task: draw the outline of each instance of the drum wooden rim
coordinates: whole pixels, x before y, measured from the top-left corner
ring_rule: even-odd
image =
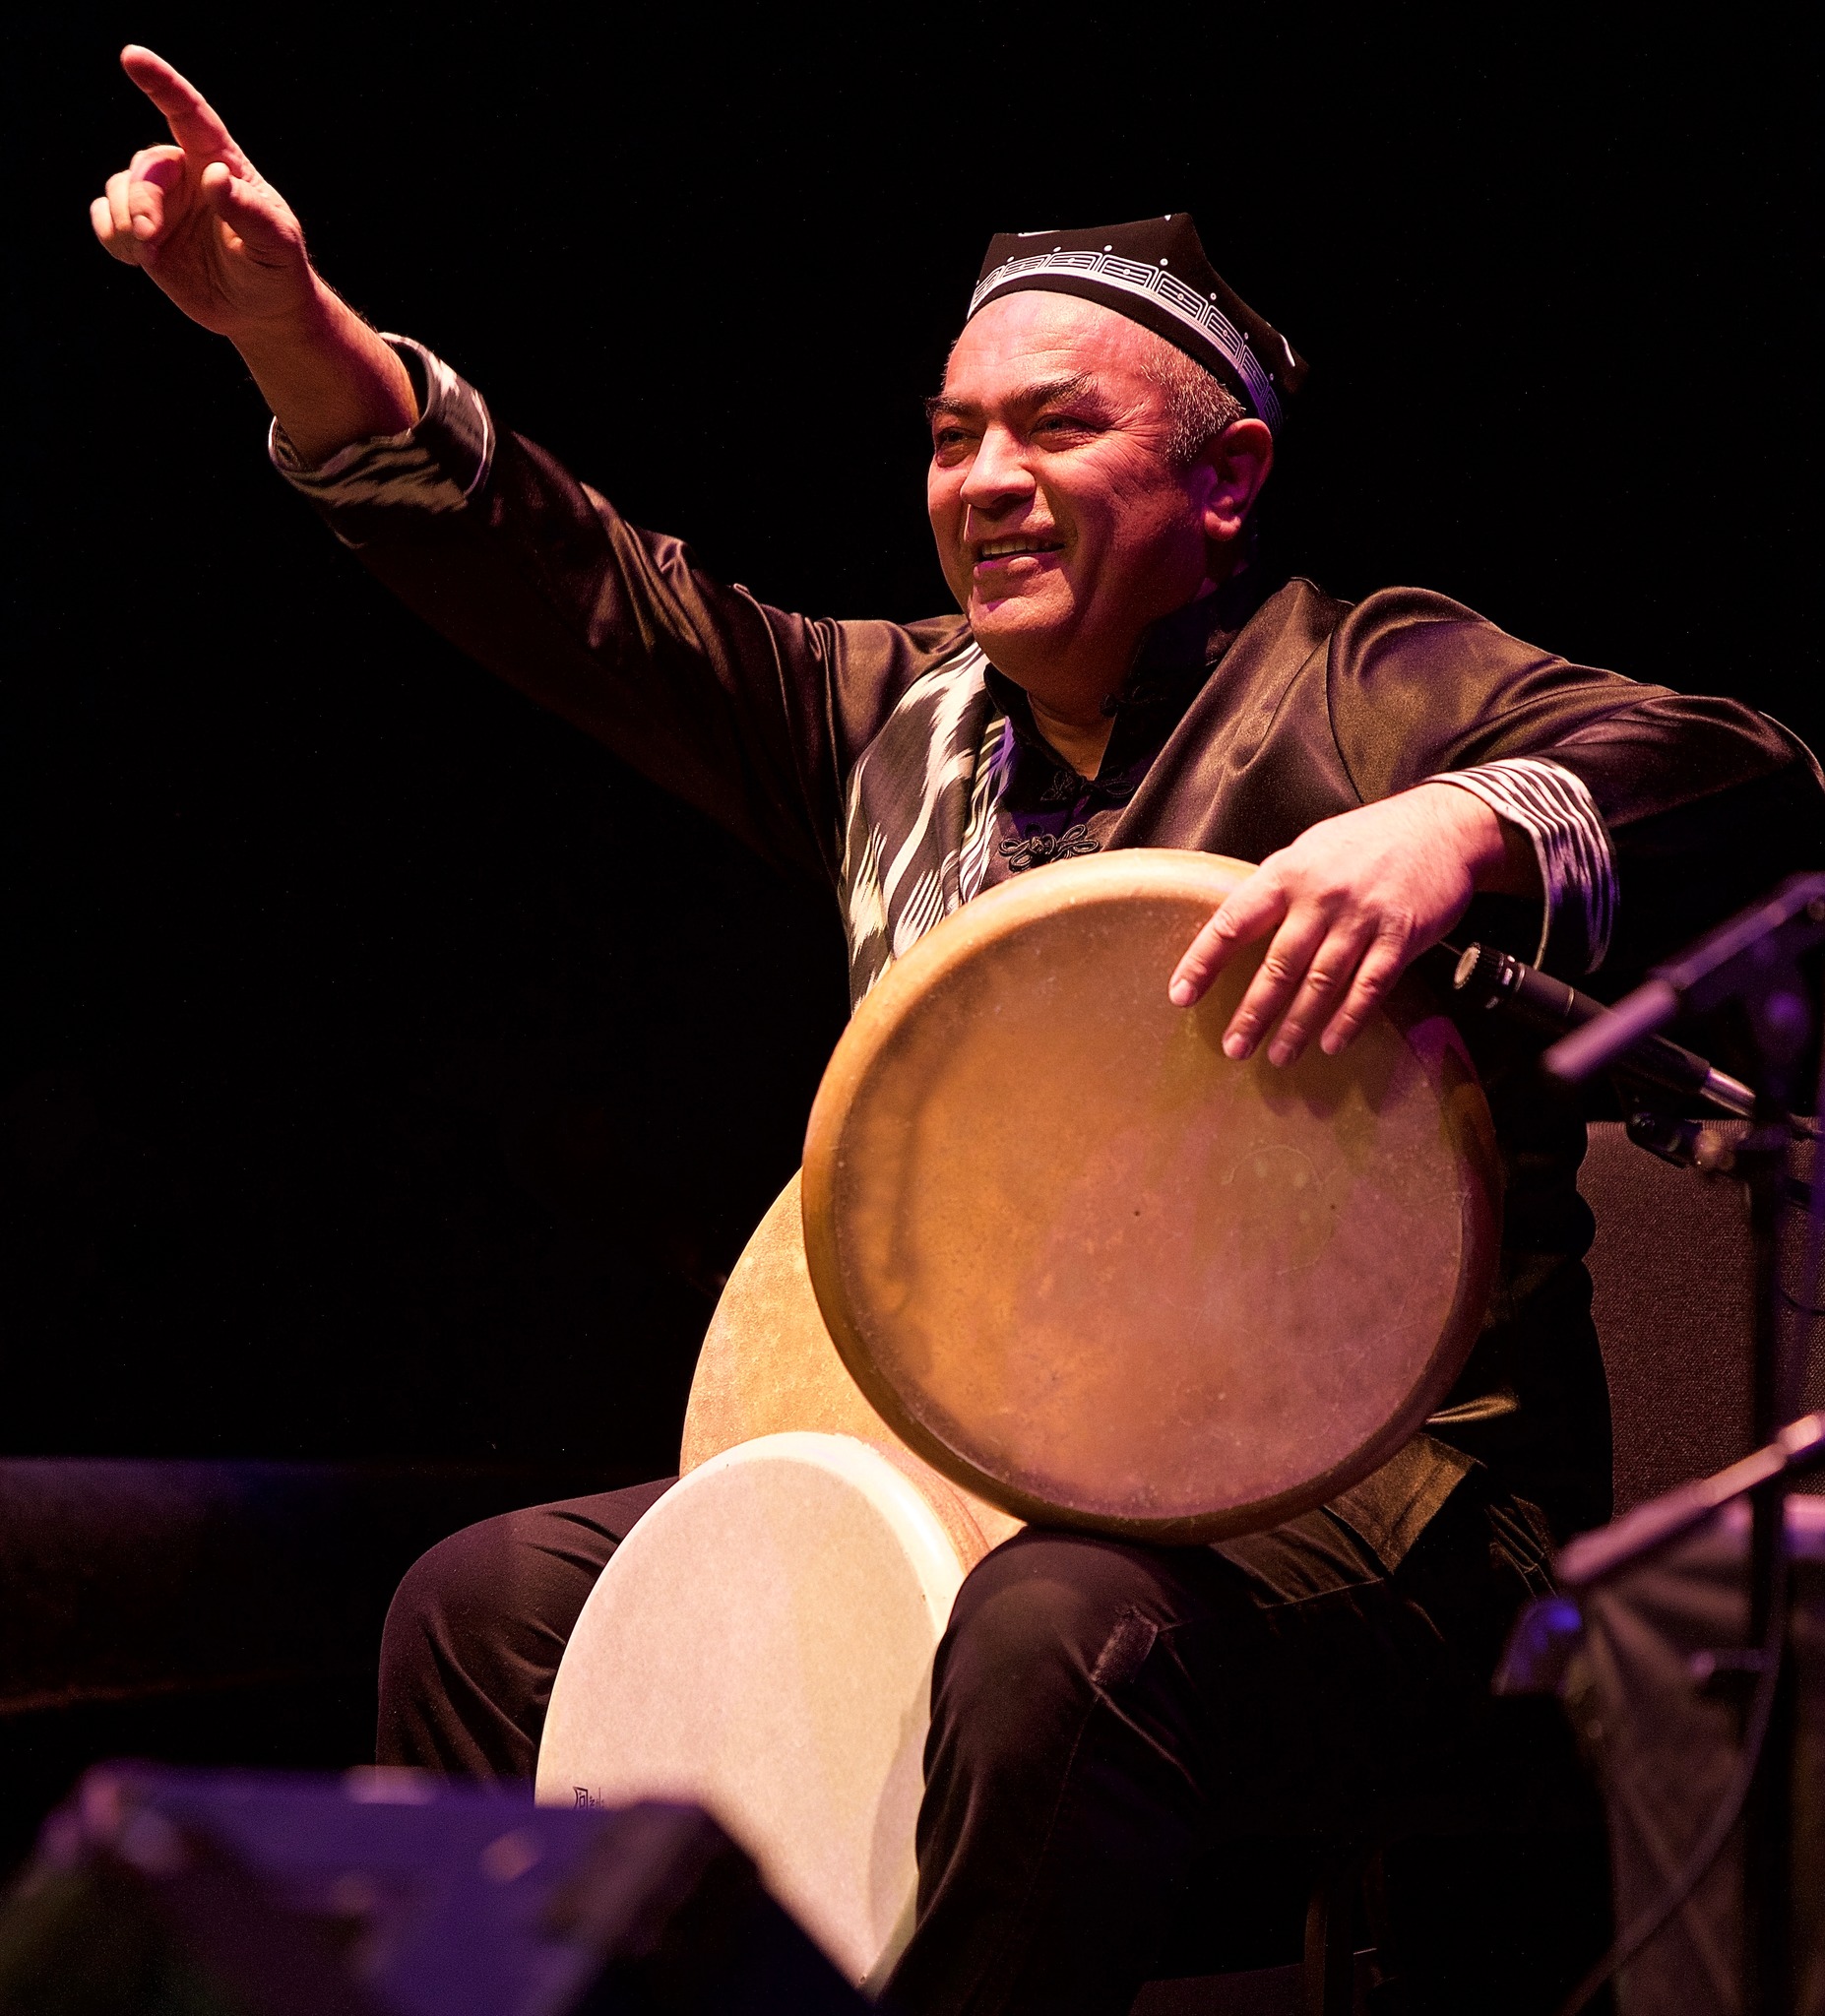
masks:
[[[1174,850],[1122,850],[1031,871],[977,898],[924,936],[884,975],[840,1040],[820,1087],[807,1130],[802,1194],[806,1259],[819,1305],[843,1362],[869,1403],[908,1446],[959,1486],[1031,1523],[1105,1531],[1174,1544],[1263,1529],[1318,1506],[1374,1471],[1415,1434],[1453,1385],[1479,1329],[1492,1281],[1499,1236],[1499,1167],[1488,1110],[1460,1036],[1412,975],[1402,981],[1381,1011],[1436,1088],[1448,1146],[1470,1177],[1461,1184],[1462,1269],[1446,1319],[1421,1374],[1347,1456],[1246,1505],[1162,1517],[1110,1514],[1037,1495],[959,1450],[931,1430],[877,1361],[846,1288],[842,1219],[847,1119],[891,1062],[897,1032],[968,965],[1042,920],[1140,896],[1172,899],[1209,914],[1252,868],[1228,857]]]

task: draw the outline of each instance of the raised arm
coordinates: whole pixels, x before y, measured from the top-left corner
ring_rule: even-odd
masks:
[[[183,312],[238,347],[279,421],[274,461],[378,578],[469,655],[605,743],[622,758],[783,867],[834,879],[842,857],[842,787],[848,768],[910,681],[965,640],[958,618],[922,625],[831,622],[783,612],[705,573],[679,540],[640,531],[538,447],[496,429],[482,398],[422,346],[373,332],[314,273],[298,221],[193,86],[150,50],[128,46],[122,68],[165,116],[172,141],[141,151],[91,208],[95,235],[112,256],[141,267]]]
[[[311,266],[299,220],[235,143],[221,119],[190,83],[152,50],[130,44],[121,53],[122,68],[165,119],[172,140],[139,151],[90,207],[95,236],[112,257],[143,269],[188,317],[235,345],[300,459],[315,466],[354,441],[403,432],[418,418],[411,379],[392,349],[329,288]]]

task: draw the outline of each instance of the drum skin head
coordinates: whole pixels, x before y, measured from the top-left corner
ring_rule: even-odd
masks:
[[[538,1755],[535,1792],[543,1804],[613,1804],[648,1796],[701,1802],[755,1858],[765,1882],[853,1983],[877,1986],[911,1935],[915,1900],[914,1837],[933,1657],[966,1566],[919,1488],[878,1450],[847,1435],[792,1431],[759,1438],[708,1460],[671,1489],[636,1524],[597,1582],[572,1632],[553,1689]]]
[[[1339,1059],[1310,1048],[1291,1069],[1224,1057],[1220,1038],[1265,947],[1249,948],[1192,1010],[1171,1007],[1165,986],[1179,956],[1249,865],[1203,853],[1130,849],[1033,870],[975,900],[924,936],[881,979],[837,1045],[806,1134],[802,1194],[808,1272],[832,1339],[863,1395],[910,1447],[964,1488],[1026,1520],[1183,1544],[1264,1529],[1317,1505],[1370,1474],[1415,1432],[1452,1385],[1480,1327],[1499,1238],[1499,1174],[1487,1106],[1457,1033],[1410,977]]]

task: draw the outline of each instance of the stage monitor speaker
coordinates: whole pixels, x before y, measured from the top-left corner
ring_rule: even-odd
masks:
[[[93,1769],[44,1827],[35,1858],[0,1907],[0,2009],[7,2016],[856,2016],[868,2006],[762,1886],[750,1859],[700,1807],[656,1803],[593,1810],[534,1806],[529,1796],[446,1785],[416,1773],[370,1769],[323,1780],[113,1764]]]

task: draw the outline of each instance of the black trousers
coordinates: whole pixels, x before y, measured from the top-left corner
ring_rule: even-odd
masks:
[[[1122,2012],[1153,1974],[1213,1853],[1258,1834],[1346,1828],[1460,1732],[1480,1700],[1510,1618],[1529,1591],[1542,1586],[1542,1549],[1524,1517],[1492,1498],[1468,1478],[1391,1574],[1343,1522],[1324,1510],[1245,1541],[1170,1549],[1031,1528],[992,1553],[967,1578],[936,1660],[918,1844],[919,1921],[885,2000],[910,2016],[975,2012]],[[388,1615],[381,1675],[380,1759],[476,1777],[530,1777],[555,1668],[584,1599],[619,1541],[667,1485],[661,1482],[488,1519],[443,1542],[409,1571]]]

